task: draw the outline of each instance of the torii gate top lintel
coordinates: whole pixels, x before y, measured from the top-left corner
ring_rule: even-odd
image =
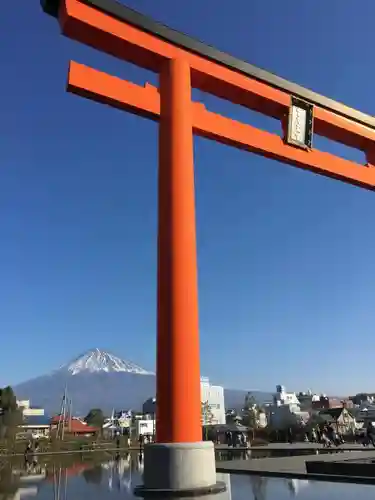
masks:
[[[194,134],[245,150],[329,177],[371,190],[375,190],[375,152],[375,118],[274,75],[169,28],[113,0],[41,0],[43,10],[58,19],[63,33],[70,38],[147,69],[160,73],[164,62],[182,58],[188,62],[191,74],[191,86],[276,119],[280,121],[282,132],[281,136],[263,131],[251,126],[208,111],[203,104],[193,102],[194,113],[193,126]],[[160,99],[159,90],[149,85],[141,87],[71,61],[68,82],[68,91],[158,121],[160,114]],[[309,126],[310,136],[304,149],[298,148],[294,142],[287,140],[293,105],[297,98],[311,110]],[[367,164],[360,164],[311,148],[312,127],[315,134],[357,149],[365,153]]]
[[[268,85],[281,90],[354,121],[375,129],[375,117],[369,115],[347,106],[339,102],[321,95],[251,64],[234,57],[185,34],[172,29],[114,0],[80,0],[81,2],[93,7],[119,20],[160,38],[174,45],[199,55]],[[61,0],[42,0],[43,11],[57,18]]]

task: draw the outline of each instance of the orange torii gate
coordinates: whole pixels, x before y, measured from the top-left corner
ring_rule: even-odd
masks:
[[[157,490],[184,492],[198,488],[203,492],[211,491],[216,478],[213,446],[202,443],[196,245],[193,140],[194,134],[371,190],[375,187],[375,118],[365,114],[285,80],[226,54],[160,24],[113,0],[41,0],[44,11],[58,19],[63,34],[70,38],[159,74],[160,80],[159,88],[147,84],[142,87],[72,61],[69,68],[68,91],[76,94],[159,122],[158,278],[157,331],[157,444],[148,447],[145,456],[144,493]],[[278,136],[209,111],[200,103],[191,101],[191,88],[196,88],[279,120],[282,135]],[[361,165],[312,148],[312,131],[317,134],[366,152],[367,165]]]

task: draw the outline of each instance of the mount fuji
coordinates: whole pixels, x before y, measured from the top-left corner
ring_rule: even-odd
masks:
[[[30,400],[32,406],[44,408],[46,413],[50,415],[59,412],[63,395],[67,387],[68,397],[72,400],[73,414],[78,415],[85,415],[92,408],[100,408],[109,415],[113,409],[126,409],[141,410],[143,402],[149,398],[155,396],[156,384],[155,374],[130,361],[126,361],[108,352],[95,348],[81,355],[48,374],[40,376],[15,386],[14,390],[18,400]],[[246,391],[225,389],[225,403],[227,408],[237,408],[243,405]],[[271,399],[271,394],[257,391],[251,392],[260,403]]]
[[[123,360],[107,352],[95,348],[81,355],[66,365],[61,366],[59,370],[63,370],[67,371],[72,375],[76,375],[85,371],[90,373],[105,372],[107,373],[120,372],[132,373],[140,375],[156,375],[152,372],[149,372],[137,365],[131,362]]]

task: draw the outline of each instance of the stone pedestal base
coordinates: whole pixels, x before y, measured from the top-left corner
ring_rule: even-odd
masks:
[[[144,451],[144,462],[143,485],[136,487],[134,491],[136,496],[146,497],[150,496],[157,497],[190,497],[223,492],[227,489],[225,483],[216,481],[215,453],[213,443],[209,442],[183,443],[158,443],[146,445]]]

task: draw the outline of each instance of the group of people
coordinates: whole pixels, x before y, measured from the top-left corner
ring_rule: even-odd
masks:
[[[247,445],[247,440],[245,434],[242,432],[238,432],[226,431],[225,434],[225,444],[226,444],[230,447],[246,447]]]
[[[305,440],[310,442],[321,443],[325,447],[339,446],[345,442],[342,435],[334,428],[332,424],[326,424],[322,426],[317,426],[311,430],[310,439],[307,435]],[[370,444],[375,447],[375,430],[372,422],[368,422],[364,432],[361,435],[357,441],[361,442],[365,446],[369,446]]]
[[[26,458],[27,457],[34,454],[34,453],[38,453],[40,450],[40,445],[39,440],[34,440],[36,441],[29,440],[26,446],[24,454]]]
[[[375,435],[374,437],[375,432],[374,427],[372,422],[369,422],[366,428],[366,432],[362,435],[361,439],[363,446],[368,446],[371,444],[374,448],[375,446]]]
[[[155,436],[150,434],[139,434],[138,439],[139,449],[143,449],[144,445],[147,444],[154,442],[154,440]],[[115,434],[114,438],[116,441],[116,447],[119,448],[121,447],[121,435],[119,431],[118,430]],[[125,437],[126,440],[125,443],[129,448],[131,445],[131,438],[129,434],[128,433]]]
[[[155,436],[151,434],[140,434],[138,438],[138,441],[140,449],[142,450],[145,444],[149,444],[154,442],[155,438]]]
[[[341,434],[334,429],[333,425],[329,424],[326,424],[321,426],[317,425],[311,429],[310,433],[305,433],[304,438],[304,442],[318,443],[322,444],[324,448],[325,447],[338,446],[344,443],[344,440]],[[289,428],[287,432],[287,438],[288,442],[292,444],[294,441],[294,437],[293,433],[292,428]]]
[[[311,441],[314,442],[321,443],[325,447],[339,446],[345,442],[342,435],[334,428],[332,424],[327,424],[321,427],[317,426],[318,427],[312,429],[311,436]]]

